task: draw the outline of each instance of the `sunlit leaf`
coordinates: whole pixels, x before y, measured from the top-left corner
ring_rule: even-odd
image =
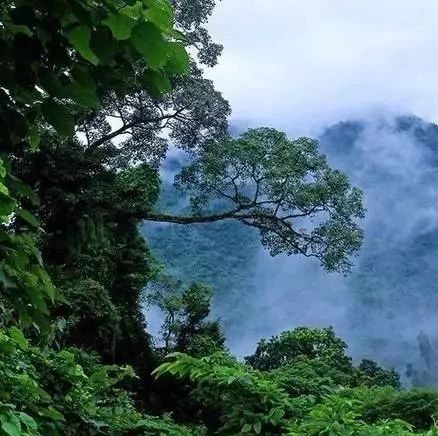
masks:
[[[0,415],[1,428],[7,435],[12,436],[20,436],[21,434],[21,424],[17,417],[12,413],[8,412],[10,413]]]
[[[98,65],[99,59],[92,50],[90,46],[91,36],[91,32],[90,28],[84,25],[81,25],[76,27],[67,33],[67,37],[71,44],[78,52],[82,57],[90,62],[94,65]]]
[[[161,30],[167,32],[171,30],[173,26],[173,10],[167,0],[144,0],[144,3],[149,7],[144,13],[145,18],[146,18],[157,26]]]

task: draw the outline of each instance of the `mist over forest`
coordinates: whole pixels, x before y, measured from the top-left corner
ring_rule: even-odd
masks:
[[[178,276],[186,282],[201,281],[214,287],[213,316],[223,320],[228,345],[235,354],[242,356],[249,354],[260,339],[300,326],[324,327],[331,326],[349,345],[349,353],[356,359],[373,358],[386,367],[397,369],[407,385],[406,369],[411,363],[422,376],[421,384],[432,385],[438,384],[438,372],[427,367],[423,349],[418,341],[421,332],[427,335],[431,349],[438,351],[438,300],[436,296],[438,288],[438,171],[438,126],[414,116],[392,116],[386,115],[342,122],[323,129],[319,137],[321,149],[332,166],[346,172],[354,185],[363,189],[367,212],[363,225],[365,233],[364,244],[350,275],[323,272],[317,261],[289,256],[272,256],[259,246],[256,232],[238,223],[229,222],[192,226],[144,224],[143,231],[158,257]],[[182,211],[188,206],[186,198],[172,189],[172,176],[184,160],[183,154],[169,157],[162,169],[166,186],[161,200],[166,207]],[[239,123],[233,125],[233,131],[238,134]]]

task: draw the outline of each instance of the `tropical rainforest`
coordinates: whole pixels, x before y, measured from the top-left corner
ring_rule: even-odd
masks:
[[[366,214],[362,193],[344,172],[330,166],[317,140],[308,137],[292,138],[275,129],[263,127],[232,134],[228,124],[231,108],[202,70],[215,65],[223,48],[210,37],[205,24],[214,7],[214,0],[3,0],[0,5],[0,435],[378,435],[437,434],[438,391],[425,388],[405,389],[398,373],[367,358],[356,362],[347,354],[347,345],[331,327],[299,327],[260,341],[246,358],[234,357],[227,347],[223,324],[210,313],[214,289],[199,279],[212,267],[223,269],[222,287],[240,277],[231,271],[245,270],[251,248],[261,246],[273,257],[285,256],[317,262],[322,272],[348,274],[365,238],[361,225]],[[156,243],[169,223],[183,229],[208,226],[220,235],[234,231],[236,225],[250,233],[235,233],[233,250],[192,261],[193,247],[161,244],[193,277],[174,275],[178,265],[168,269],[147,243],[154,233]],[[176,150],[186,157],[175,166],[174,186],[182,197],[159,196],[170,189],[159,168]],[[158,338],[152,338],[144,306],[156,307],[163,315]],[[235,294],[250,292],[235,284],[228,295],[231,312]],[[433,354],[423,338],[423,353],[431,366]],[[245,317],[245,307],[233,311],[233,317]]]

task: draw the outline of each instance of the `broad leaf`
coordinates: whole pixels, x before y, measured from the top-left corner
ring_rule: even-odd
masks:
[[[98,65],[99,59],[92,50],[90,46],[91,32],[90,28],[84,25],[81,25],[76,27],[67,33],[67,37],[72,45],[78,52],[82,57],[90,62],[94,65]]]
[[[173,14],[173,10],[169,3],[165,0],[144,0],[144,2],[148,8],[144,13],[145,18],[146,18],[157,26],[161,30],[167,32],[171,31],[173,24],[174,17]]]
[[[20,421],[30,430],[35,432],[38,428],[37,424],[33,418],[27,414],[23,412],[19,412],[17,415]]]
[[[31,226],[37,228],[39,227],[39,222],[37,218],[30,212],[25,209],[19,208],[18,207],[15,211],[16,214],[25,221]]]
[[[167,76],[160,72],[152,70],[147,70],[140,79],[142,83],[147,89],[152,96],[157,97],[163,94],[170,92],[172,88],[171,84]]]
[[[37,150],[41,140],[41,136],[36,126],[31,126],[28,130],[28,139],[31,151],[32,150]]]
[[[40,206],[40,201],[38,195],[34,192],[30,186],[11,174],[9,174],[7,183],[10,190],[31,201],[32,205],[36,206]]]
[[[136,23],[132,18],[127,15],[122,13],[116,14],[110,14],[108,18],[102,23],[109,27],[114,37],[119,40],[128,40],[131,36],[132,29]]]
[[[29,345],[29,344],[23,333],[20,329],[16,327],[12,327],[9,331],[9,335],[18,346],[23,350],[24,350],[28,349]]]
[[[17,417],[13,414],[9,412],[10,413],[8,413],[4,415],[0,415],[1,428],[7,435],[12,436],[20,436],[21,434],[21,426],[20,422]]]
[[[261,433],[262,425],[260,421],[259,421],[257,422],[253,425],[254,432],[257,434],[260,434]]]
[[[42,69],[39,74],[39,82],[42,87],[50,96],[55,97],[63,97],[64,95],[63,91],[63,87],[57,75],[53,72],[47,69]]]
[[[151,23],[141,22],[132,30],[132,41],[134,46],[137,50],[145,59],[152,69],[157,69],[165,65],[167,61],[167,56],[168,46],[157,27]]]
[[[51,407],[44,409],[40,409],[40,411],[39,411],[41,415],[58,421],[64,421],[65,419],[63,415],[59,412]]]
[[[16,34],[20,33],[30,37],[34,34],[32,32],[27,25],[20,25],[9,23],[5,26],[6,31],[11,33]]]
[[[0,184],[0,217],[7,217],[13,212],[16,205],[16,203],[14,199],[8,194],[7,189],[3,184]],[[4,189],[1,188],[4,187]]]
[[[100,101],[97,95],[95,85],[92,83],[81,83],[74,81],[65,87],[66,95],[73,100],[78,103],[93,109],[97,109],[100,105]]]
[[[181,43],[171,42],[168,45],[168,60],[166,66],[167,71],[172,73],[183,74],[188,72],[189,64],[190,61],[189,56],[184,46]]]
[[[74,132],[75,125],[74,120],[72,116],[65,107],[65,106],[56,102],[52,100],[47,100],[43,103],[42,110],[43,114],[47,122],[52,125],[59,134],[64,137],[69,137],[73,136]]]

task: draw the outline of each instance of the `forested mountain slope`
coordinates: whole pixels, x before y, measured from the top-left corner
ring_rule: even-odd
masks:
[[[421,372],[426,369],[426,362],[419,349],[418,336],[424,330],[434,349],[435,326],[437,321],[438,259],[438,204],[434,198],[438,179],[436,171],[437,164],[438,126],[412,116],[397,116],[341,122],[324,130],[320,137],[321,147],[333,165],[346,171],[355,183],[364,190],[367,209],[365,243],[351,275],[347,278],[327,276],[293,259],[271,260],[261,252],[254,232],[237,223],[223,223],[186,227],[175,225],[156,226],[144,225],[143,230],[155,253],[176,275],[188,282],[195,280],[210,284],[214,287],[213,313],[222,318],[233,350],[240,352],[250,349],[259,337],[302,324],[333,324],[348,337],[351,351],[356,356],[373,356],[390,367],[395,367],[403,373],[410,362]],[[181,210],[189,204],[171,187],[172,177],[184,157],[180,155],[164,164],[162,171],[166,175],[161,200],[168,207]],[[303,308],[316,298],[321,306],[310,319],[303,315]],[[435,384],[435,372],[426,371],[418,384]]]

